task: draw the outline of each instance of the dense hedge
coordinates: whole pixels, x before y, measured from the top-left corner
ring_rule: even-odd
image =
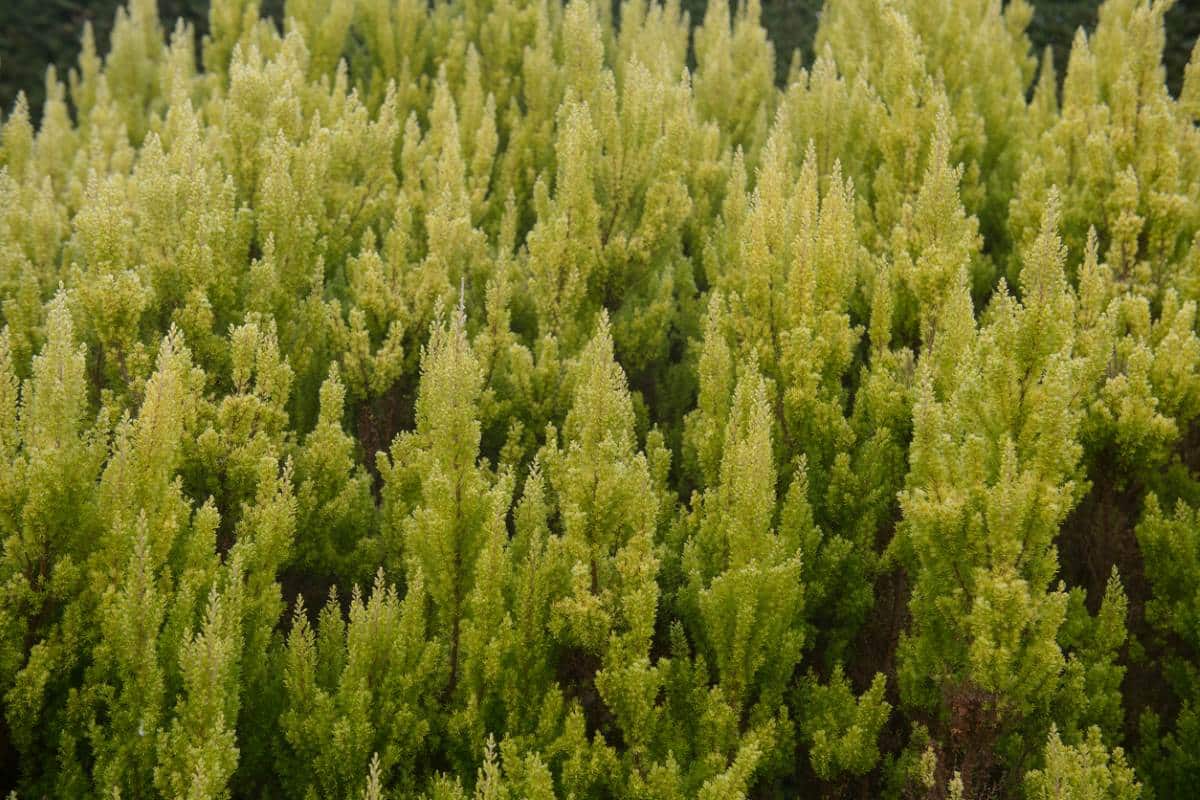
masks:
[[[1188,797],[1200,778],[1200,47],[1174,94],[1165,85],[1166,2],[1106,0],[1093,31],[1076,33],[1062,78],[1025,33],[1034,10],[1019,0],[828,0],[813,38],[817,58],[779,64],[758,3],[713,2],[693,30],[678,1],[653,2],[586,0],[288,0],[283,31],[251,0],[216,0],[205,36],[164,30],[154,0],[129,0],[103,49],[86,37],[75,69],[49,82],[41,110],[20,101],[0,118],[0,786],[27,798],[309,798],[662,800],[817,797],[1093,799]]]
[[[92,24],[100,49],[106,49],[111,24],[120,0],[8,0],[0,5],[0,108],[10,108],[18,91],[28,92],[32,108],[39,108],[44,98],[43,76],[48,62],[65,71],[75,63],[84,23]],[[762,0],[764,25],[778,52],[777,75],[784,80],[791,53],[798,50],[806,60],[810,58],[822,0]],[[1077,28],[1093,29],[1100,0],[1031,0],[1036,11],[1027,32],[1036,50],[1052,46],[1061,75],[1072,38]],[[1200,0],[1179,0],[1167,16],[1168,39],[1164,55],[1169,87],[1178,92],[1189,53],[1200,32]],[[209,0],[159,0],[160,15],[169,22],[182,18],[188,20],[199,34],[206,32]],[[707,0],[683,0],[682,7],[696,23],[703,18]],[[280,19],[284,0],[266,0],[261,5],[263,13]]]

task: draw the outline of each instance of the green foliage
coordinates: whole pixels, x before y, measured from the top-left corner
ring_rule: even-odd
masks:
[[[1118,798],[1130,800],[1139,797],[1139,788],[1132,770],[1127,765],[1120,749],[1115,749],[1110,755],[1102,743],[1099,729],[1092,727],[1088,732],[1086,739],[1077,746],[1065,745],[1056,730],[1052,730],[1046,746],[1046,766],[1042,769],[1030,771],[1025,780],[1026,796],[1032,798]]]
[[[1077,35],[1059,100],[1052,59],[1032,56],[1038,18],[1028,3],[829,0],[809,60],[767,35],[779,4],[632,0],[290,0],[280,26],[258,0],[213,0],[204,27],[165,27],[152,0],[130,0],[106,40],[89,34],[65,82],[50,72],[44,102],[15,101],[0,121],[0,775],[25,797],[538,798],[958,797],[1171,797],[1191,791],[1200,772],[1200,427],[1200,61],[1173,93],[1163,71],[1170,3],[1108,0],[1094,32]]]

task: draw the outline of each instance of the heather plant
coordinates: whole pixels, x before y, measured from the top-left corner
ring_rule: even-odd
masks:
[[[160,20],[154,0],[129,0],[103,54],[89,32],[69,74],[48,70],[40,114],[22,97],[0,117],[0,786],[22,797],[538,798],[1136,798],[1186,795],[1200,775],[1200,539],[1200,329],[1199,64],[1172,95],[1161,64],[1168,1],[1108,0],[1095,31],[1078,34],[1060,94],[1051,59],[1030,53],[1028,3],[828,0],[813,61],[794,60],[783,87],[758,0],[713,3],[695,20],[678,0],[291,0],[277,25],[256,0],[212,0],[207,34]]]

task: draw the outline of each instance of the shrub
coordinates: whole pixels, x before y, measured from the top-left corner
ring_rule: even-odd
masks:
[[[185,23],[166,34],[153,0],[132,0],[118,13],[105,55],[90,35],[65,81],[52,71],[39,113],[22,96],[0,123],[0,749],[11,788],[26,797],[742,798],[746,797],[1169,797],[1193,785],[1197,767],[1200,408],[1200,69],[1194,60],[1177,95],[1164,85],[1166,2],[1107,0],[1093,35],[1077,34],[1059,99],[1052,60],[1033,56],[1024,1],[828,0],[815,36],[818,57],[782,63],[759,3],[711,2],[693,30],[680,2],[572,0],[289,0],[282,30],[256,0],[214,1],[202,37]]]

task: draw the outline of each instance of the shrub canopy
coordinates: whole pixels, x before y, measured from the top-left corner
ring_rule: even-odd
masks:
[[[70,73],[50,73],[40,115],[21,97],[0,123],[0,749],[5,778],[22,797],[566,798],[933,797],[1125,798],[1186,796],[1200,775],[1200,55],[1173,93],[1162,66],[1169,1],[1107,0],[1093,34],[1077,34],[1060,88],[1052,57],[1033,55],[1024,0],[828,0],[811,61],[791,60],[783,89],[759,2],[712,1],[695,27],[679,3],[536,0],[288,0],[281,30],[254,0],[214,0],[200,46],[186,22],[166,33],[153,0],[129,0],[102,57],[90,32]]]

